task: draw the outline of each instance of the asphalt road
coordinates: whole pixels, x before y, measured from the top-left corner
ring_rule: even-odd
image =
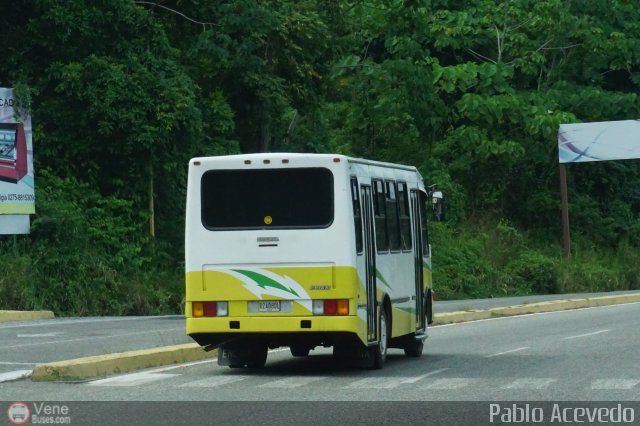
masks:
[[[381,370],[360,370],[336,364],[327,349],[315,350],[309,358],[293,358],[286,349],[270,352],[266,367],[261,370],[240,370],[220,367],[213,361],[161,368],[80,383],[39,383],[21,380],[0,384],[0,400],[129,401],[517,401],[640,401],[640,303],[469,322],[432,328],[422,358],[407,359],[401,351],[391,350],[385,368]]]
[[[114,353],[193,342],[185,333],[185,321],[183,317],[176,315],[171,316],[59,318],[49,320],[27,321],[0,323],[0,382],[28,374],[36,365],[81,357]],[[475,309],[486,309],[560,299],[581,298],[596,296],[626,294],[635,292],[612,292],[606,293],[551,295],[448,301],[435,301],[435,313]]]
[[[158,317],[112,317],[90,318],[58,318],[49,320],[27,321],[0,323],[0,383],[4,374],[20,371],[30,370],[38,364],[64,360],[87,356],[107,354],[193,342],[185,333],[185,319],[180,316],[160,316]]]

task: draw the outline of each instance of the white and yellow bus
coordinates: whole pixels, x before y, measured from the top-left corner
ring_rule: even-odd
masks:
[[[382,368],[389,347],[403,348],[407,356],[420,357],[432,315],[431,256],[425,209],[429,194],[418,171],[412,167],[327,154],[269,153],[195,158],[189,162],[185,242],[186,264],[186,333],[207,350],[219,347],[218,364],[234,367],[264,367],[269,348],[288,346],[294,356],[307,356],[316,346],[333,347],[335,356],[356,358],[360,364],[375,368]]]

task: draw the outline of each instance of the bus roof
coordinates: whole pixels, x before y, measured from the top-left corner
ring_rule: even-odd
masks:
[[[273,160],[302,159],[322,159],[330,161],[337,159],[351,163],[355,163],[373,166],[397,169],[419,173],[416,167],[400,164],[351,157],[340,154],[297,153],[276,152],[272,153],[257,153],[219,156],[202,157],[198,157],[191,159],[191,163],[195,162],[218,163],[235,162],[239,160],[246,161]]]

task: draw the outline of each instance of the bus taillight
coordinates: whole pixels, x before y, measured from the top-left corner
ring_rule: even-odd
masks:
[[[207,317],[213,317],[217,316],[217,304],[214,302],[204,302],[204,316]]]
[[[192,311],[193,317],[213,317],[228,316],[228,302],[217,302],[209,301],[207,302],[193,302],[192,307]]]
[[[313,300],[313,315],[349,315],[349,301],[346,299],[328,299],[326,300]]]
[[[192,307],[192,313],[194,317],[202,317],[204,314],[204,304],[201,302],[193,302]]]
[[[325,300],[324,303],[324,314],[327,315],[333,315],[337,314],[337,300]]]
[[[345,299],[342,299],[337,301],[337,314],[340,315],[348,315],[349,313],[349,301]]]

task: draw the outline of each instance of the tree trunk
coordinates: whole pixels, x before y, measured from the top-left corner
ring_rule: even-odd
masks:
[[[149,200],[149,228],[150,236],[152,240],[155,238],[155,223],[154,200],[154,192],[153,171],[153,167],[151,163],[149,166],[149,186],[148,190],[149,190],[148,196]]]
[[[271,133],[270,129],[271,123],[271,116],[268,111],[266,106],[263,106],[263,112],[261,116],[260,139],[258,152],[268,152],[270,148],[271,138]]]

